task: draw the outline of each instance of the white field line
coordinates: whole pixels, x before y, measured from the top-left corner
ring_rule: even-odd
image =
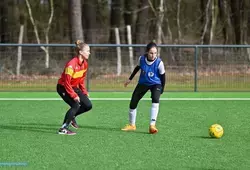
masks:
[[[188,100],[197,101],[202,101],[200,100],[207,101],[237,101],[246,101],[250,100],[250,98],[160,98],[161,101],[170,100],[184,101]],[[61,98],[0,98],[0,101],[53,101],[62,100]],[[90,100],[107,101],[128,101],[132,98],[90,98]],[[140,100],[151,100],[151,98],[143,98]]]

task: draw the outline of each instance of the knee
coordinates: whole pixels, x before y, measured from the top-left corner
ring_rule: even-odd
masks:
[[[93,106],[92,105],[90,102],[87,106],[86,104],[85,110],[87,111],[91,110]]]
[[[152,103],[159,103],[159,98],[157,97],[152,97]]]

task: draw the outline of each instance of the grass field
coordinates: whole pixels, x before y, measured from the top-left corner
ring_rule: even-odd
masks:
[[[197,90],[200,91],[250,91],[250,77],[248,73],[242,74],[227,74],[225,73],[221,75],[207,75],[199,74],[197,81]],[[55,86],[57,82],[60,75],[50,77],[48,76],[27,76],[24,78],[16,79],[18,78],[9,79],[9,76],[5,79],[0,79],[0,92],[3,91],[55,91]],[[124,89],[124,82],[129,78],[129,74],[119,76],[113,75],[103,75],[89,80],[89,91],[132,91],[136,85],[138,78],[138,74],[134,79],[128,87]],[[191,92],[194,91],[195,87],[194,75],[191,74],[187,75],[183,75],[183,73],[175,73],[167,72],[167,83],[166,90],[171,91],[187,91]],[[86,83],[87,86],[87,80]]]
[[[57,93],[38,93],[32,92],[28,93],[22,92],[17,93],[3,92],[0,95],[0,152],[0,169],[92,169],[109,170],[114,169],[125,170],[144,169],[142,170],[181,169],[200,170],[217,169],[250,169],[250,126],[249,122],[250,118],[249,107],[250,93],[187,93],[164,93],[162,97],[157,125],[159,133],[155,135],[148,134],[148,128],[151,102],[148,93],[139,104],[137,118],[137,130],[133,132],[124,132],[120,130],[127,122],[130,92],[118,93],[89,93],[93,103],[93,109],[77,118],[78,123],[81,127],[75,136],[56,135],[68,106],[59,99]],[[210,125],[218,122],[224,127],[225,133],[221,139],[213,139],[208,136],[208,129]],[[26,166],[7,166],[3,163],[26,163]]]

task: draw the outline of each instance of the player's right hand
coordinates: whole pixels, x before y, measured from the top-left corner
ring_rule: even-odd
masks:
[[[124,87],[128,87],[127,86],[131,81],[132,80],[128,80],[124,83]]]
[[[75,101],[78,103],[80,103],[80,99],[78,95],[77,97],[74,98],[74,102]]]

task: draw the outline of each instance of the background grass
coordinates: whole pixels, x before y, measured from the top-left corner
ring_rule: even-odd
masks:
[[[17,168],[30,169],[149,169],[250,169],[249,119],[250,118],[248,106],[250,101],[161,101],[159,117],[157,124],[159,129],[159,133],[155,135],[148,134],[148,129],[151,101],[141,101],[138,107],[137,126],[137,132],[123,132],[119,129],[127,123],[129,101],[99,101],[93,100],[93,110],[78,117],[78,122],[81,128],[77,130],[77,135],[71,136],[57,135],[56,133],[62,122],[65,113],[68,108],[66,104],[61,101],[12,101],[0,101],[0,116],[1,162],[28,162],[27,167],[0,167],[0,168],[13,169]],[[247,97],[250,93],[166,93],[162,97]],[[0,97],[59,97],[54,93],[9,93],[0,93]],[[225,133],[221,139],[213,139],[208,136],[208,129],[210,125],[215,123],[219,123],[224,127]],[[97,97],[130,97],[132,93],[90,93],[92,98]],[[149,97],[148,93],[145,97]]]
[[[225,73],[221,74],[203,74],[199,73],[197,80],[197,90],[200,91],[250,91],[250,77],[248,73],[240,74],[231,74]],[[33,75],[22,78],[12,78],[8,77],[0,80],[0,91],[55,91],[57,82],[60,75],[54,76],[38,76]],[[113,75],[101,75],[97,77],[90,79],[85,85],[89,87],[89,91],[132,91],[136,85],[138,80],[138,74],[134,79],[128,87],[124,88],[123,84],[128,78],[130,74],[124,74],[119,76]],[[193,74],[181,73],[168,72],[166,78],[167,78],[166,91],[186,91],[193,92],[194,90],[195,83]]]

